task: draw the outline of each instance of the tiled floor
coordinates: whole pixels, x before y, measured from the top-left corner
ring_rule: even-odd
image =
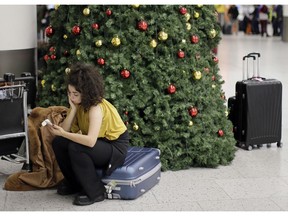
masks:
[[[262,54],[260,63],[262,76],[281,80],[283,84],[283,98],[282,137],[283,147],[278,149],[274,143],[271,148],[264,147],[250,151],[239,149],[233,162],[228,166],[221,166],[215,169],[193,168],[187,170],[163,172],[160,183],[141,197],[133,201],[115,200],[108,200],[88,206],[80,207],[72,205],[73,197],[69,196],[65,197],[57,195],[55,190],[48,190],[21,192],[15,192],[0,190],[0,211],[23,211],[28,210],[49,211],[53,210],[74,211],[149,211],[153,210],[166,211],[283,211],[288,210],[288,138],[287,109],[288,104],[286,99],[288,75],[288,62],[287,58],[288,48],[288,43],[282,42],[280,38],[271,37],[247,36],[240,33],[238,35],[224,36],[218,49],[220,71],[225,81],[223,88],[227,98],[234,95],[235,83],[242,78],[242,57],[249,52],[256,51]],[[4,161],[0,161],[0,184],[3,185],[8,175],[19,170],[21,166]]]

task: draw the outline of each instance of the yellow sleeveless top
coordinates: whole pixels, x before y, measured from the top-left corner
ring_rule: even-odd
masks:
[[[103,117],[101,126],[98,137],[101,138],[106,138],[110,140],[115,140],[122,134],[127,130],[127,128],[120,116],[116,108],[109,102],[105,99],[103,99],[101,103],[97,104],[101,107]],[[89,124],[89,112],[85,112],[82,106],[80,105],[77,110],[77,112],[73,122],[71,126],[71,132],[76,133],[80,130],[83,134],[87,135],[88,134]]]

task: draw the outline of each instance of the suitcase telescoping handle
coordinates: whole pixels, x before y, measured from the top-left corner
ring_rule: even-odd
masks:
[[[256,58],[255,56],[251,55],[247,55],[243,57],[243,64],[242,69],[243,67],[243,71],[242,75],[243,75],[242,79],[245,80],[245,62],[246,62],[245,60],[250,58],[253,58],[254,61]],[[247,77],[246,79],[249,79],[249,66],[248,62],[249,64],[248,60],[247,61],[247,65],[246,63],[247,67],[246,69]],[[255,68],[253,63],[253,78],[255,74]]]
[[[260,78],[259,65],[259,59],[261,55],[259,55],[261,54],[256,52],[252,52],[247,55],[249,56],[256,56],[257,62],[257,72],[256,77],[259,78]],[[255,76],[254,75],[256,74],[253,74],[254,78]]]
[[[259,59],[261,55],[259,55],[261,54],[256,52],[252,52],[243,57],[243,80],[245,80],[245,63],[246,57],[247,59],[247,70],[246,68],[247,73],[247,77],[246,79],[249,80],[253,80],[262,81],[266,79],[262,77],[260,77],[259,66]],[[249,71],[248,73],[249,67],[249,65],[248,58],[252,58],[253,60],[253,76],[251,77],[249,77]],[[255,66],[255,62],[257,59],[257,71],[256,73]]]

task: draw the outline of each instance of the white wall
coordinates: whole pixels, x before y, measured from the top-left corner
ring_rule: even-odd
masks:
[[[17,50],[33,48],[37,47],[37,12],[36,5],[0,5],[0,51],[7,50]]]
[[[283,5],[283,16],[287,17],[288,15],[288,5]]]

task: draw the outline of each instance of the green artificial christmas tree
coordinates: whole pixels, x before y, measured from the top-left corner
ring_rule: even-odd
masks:
[[[225,95],[222,89],[223,80],[219,74],[218,59],[212,51],[218,44],[220,40],[220,29],[217,19],[217,15],[213,5],[75,5],[57,5],[51,15],[51,25],[44,31],[49,40],[49,48],[44,57],[47,67],[43,69],[38,97],[38,105],[45,107],[53,105],[63,105],[68,106],[66,88],[64,80],[71,64],[80,61],[93,63],[98,67],[105,80],[105,98],[116,106],[129,130],[131,138],[131,145],[138,146],[155,147],[161,149],[161,159],[163,170],[178,170],[196,166],[207,167],[215,167],[219,165],[227,165],[233,160],[235,151],[235,141],[233,135],[231,122],[227,119],[227,109],[225,105]]]

